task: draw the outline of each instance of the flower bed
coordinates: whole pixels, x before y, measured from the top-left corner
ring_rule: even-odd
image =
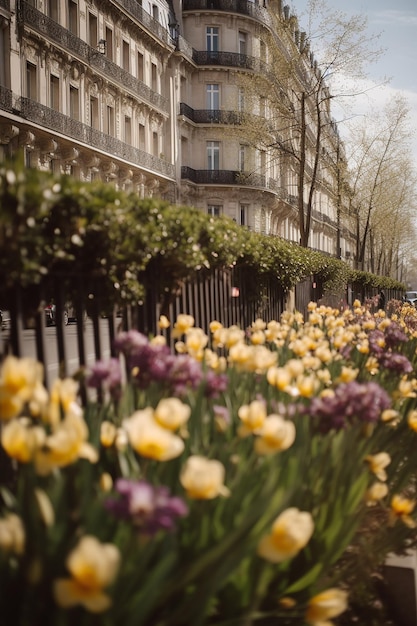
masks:
[[[361,562],[370,559],[374,568],[383,563],[387,554],[415,546],[416,392],[416,312],[411,307],[398,305],[389,318],[381,311],[375,314],[358,303],[344,312],[311,304],[308,318],[286,312],[279,321],[256,321],[249,329],[225,328],[213,320],[209,337],[186,315],[180,315],[170,331],[178,341],[173,355],[164,342],[168,319],[160,319],[161,334],[150,339],[132,330],[116,337],[117,359],[101,362],[72,379],[57,380],[49,393],[42,387],[42,368],[30,358],[5,357],[0,374],[1,440],[5,466],[0,505],[0,612],[3,624],[17,626],[92,624],[134,626],[220,624],[328,624],[346,611],[357,593],[358,581],[352,581],[350,551],[360,549]],[[90,399],[84,408],[78,402],[79,383],[88,386]],[[361,584],[373,573],[365,568]]]

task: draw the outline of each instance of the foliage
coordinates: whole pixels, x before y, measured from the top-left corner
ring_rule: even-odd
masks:
[[[135,303],[143,299],[148,286],[157,283],[161,297],[169,298],[184,282],[202,272],[234,266],[251,269],[257,274],[260,294],[264,277],[274,276],[285,291],[309,276],[316,275],[330,291],[336,285],[345,284],[352,276],[359,282],[374,286],[387,285],[388,280],[365,273],[354,273],[341,261],[275,237],[250,232],[225,217],[213,219],[196,208],[173,206],[166,202],[152,199],[138,200],[137,195],[124,193],[107,184],[80,182],[66,176],[57,177],[52,174],[24,168],[21,161],[4,164],[0,170],[0,243],[3,253],[0,258],[0,270],[5,279],[0,288],[3,300],[7,289],[17,284],[26,287],[41,285],[47,294],[53,291],[51,283],[58,281],[68,298],[75,299],[82,289],[90,301],[98,298],[104,311],[115,304]],[[27,298],[34,300],[32,292]],[[396,288],[403,289],[397,282]]]
[[[416,546],[415,444],[417,435],[416,380],[417,315],[412,307],[403,305],[389,318],[357,303],[345,312],[310,304],[308,318],[286,312],[279,321],[256,320],[249,329],[225,328],[213,320],[209,338],[188,315],[177,316],[171,333],[177,339],[175,355],[163,341],[168,319],[160,319],[161,334],[151,340],[135,331],[118,333],[114,345],[119,358],[96,364],[80,378],[89,390],[86,407],[77,404],[78,384],[73,379],[57,380],[49,393],[42,386],[42,368],[30,358],[6,357],[0,371],[1,446],[10,473],[4,473],[0,491],[0,607],[3,623],[18,626],[89,624],[113,625],[268,624],[272,619],[290,625],[327,623],[345,610],[347,593],[357,601],[362,585],[369,585],[372,572],[365,564],[378,568],[389,553]],[[352,565],[360,561],[363,567],[352,576]],[[348,556],[359,550],[360,560]]]

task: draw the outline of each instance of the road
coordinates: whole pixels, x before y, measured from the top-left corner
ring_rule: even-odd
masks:
[[[45,330],[45,346],[47,366],[45,372],[48,388],[59,375],[58,353],[55,327],[47,327]],[[78,352],[77,335],[77,322],[67,324],[64,330],[64,336],[66,356],[66,373],[70,376],[76,372],[80,365]],[[96,360],[94,348],[93,325],[91,320],[87,319],[84,326],[84,336],[87,366],[94,364]],[[24,337],[23,344],[23,352],[22,356],[27,356],[36,358],[36,353],[35,334],[33,329],[26,329],[22,332]],[[102,358],[109,358],[110,354],[110,346],[107,322],[106,318],[100,321],[100,331]],[[4,346],[8,339],[9,332],[6,327],[0,333],[0,352],[3,352]]]

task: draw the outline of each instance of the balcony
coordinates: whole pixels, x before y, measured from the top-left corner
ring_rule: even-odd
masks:
[[[266,180],[264,175],[256,174],[249,172],[222,170],[196,170],[184,165],[181,169],[181,179],[190,181],[196,184],[236,185],[262,188],[266,188]]]
[[[230,13],[235,13],[248,16],[262,22],[269,23],[269,15],[266,9],[258,2],[250,2],[246,0],[183,0],[183,12],[188,11],[198,12],[199,11],[218,11]]]
[[[111,157],[118,158],[169,178],[175,179],[175,169],[173,165],[165,161],[117,139],[81,122],[29,99],[25,98],[19,98],[16,105],[22,118],[31,122],[38,124],[48,130],[62,135],[74,141],[84,144],[88,147],[101,150]]]
[[[155,107],[167,113],[169,112],[169,103],[168,99],[153,91],[141,81],[106,57],[95,49],[50,18],[22,0],[21,5],[21,12],[19,16],[22,22],[37,32],[42,34],[45,38],[54,42],[65,49],[73,55],[77,55],[88,65],[98,70],[104,75],[114,81],[122,88],[131,92],[135,97],[139,96]]]
[[[5,9],[10,12],[10,0],[0,0],[0,7]]]
[[[113,0],[113,4],[123,8],[132,17],[153,34],[166,44],[173,45],[173,40],[166,28],[165,28],[147,12],[142,7],[138,0]]]
[[[14,107],[14,101],[13,94],[11,90],[5,87],[0,85],[0,109],[8,112],[12,112]]]
[[[211,65],[230,67],[234,67],[248,70],[252,70],[258,73],[267,73],[267,64],[260,59],[244,54],[232,52],[224,52],[202,51],[193,50],[192,60],[198,65]]]
[[[204,124],[228,124],[237,125],[242,122],[243,116],[241,113],[234,111],[227,111],[215,109],[211,110],[195,110],[184,103],[180,103],[180,114],[186,117],[195,123]]]

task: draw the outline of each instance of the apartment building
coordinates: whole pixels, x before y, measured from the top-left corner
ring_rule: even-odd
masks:
[[[159,197],[178,204],[195,206],[215,217],[224,213],[241,225],[262,233],[300,242],[298,170],[293,160],[282,157],[275,147],[273,159],[268,149],[258,147],[244,135],[251,126],[243,81],[268,71],[268,34],[279,35],[282,48],[301,57],[304,71],[313,76],[316,71],[312,56],[303,49],[296,19],[277,0],[268,4],[243,0],[0,0],[0,53],[4,60],[0,65],[0,159],[22,148],[28,166],[66,173],[86,181],[100,179],[144,197]],[[321,146],[322,158],[314,192],[309,246],[346,259],[354,249],[354,239],[342,211],[344,200],[336,187],[340,171],[333,156],[344,152],[329,111]],[[259,120],[272,120],[273,114],[268,97],[261,96],[249,113]],[[312,167],[313,138],[306,154],[306,182]],[[287,28],[276,34],[276,24],[271,19],[271,8]],[[308,185],[302,199],[308,201]]]

